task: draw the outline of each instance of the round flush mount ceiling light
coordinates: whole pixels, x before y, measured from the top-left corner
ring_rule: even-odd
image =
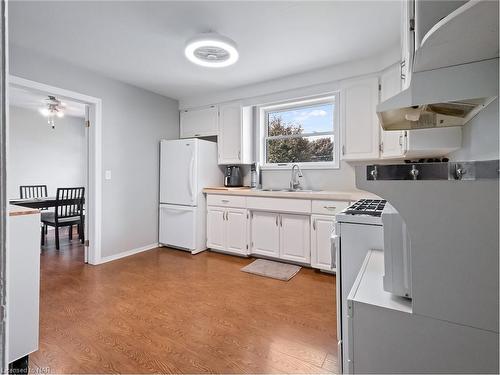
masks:
[[[192,62],[198,65],[206,67],[226,67],[236,63],[239,57],[239,52],[238,54],[236,43],[230,39],[216,33],[204,33],[196,36],[188,41],[185,48],[185,56]]]

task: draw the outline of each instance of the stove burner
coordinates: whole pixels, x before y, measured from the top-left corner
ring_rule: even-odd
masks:
[[[383,210],[386,204],[386,200],[362,199],[356,202],[347,208],[345,212],[346,214],[359,215],[368,215],[380,217]]]

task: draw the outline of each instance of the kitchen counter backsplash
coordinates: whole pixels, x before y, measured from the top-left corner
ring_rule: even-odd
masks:
[[[354,168],[345,162],[341,162],[341,168],[337,169],[302,169],[303,176],[300,180],[303,189],[335,191],[353,191],[357,190],[355,186],[355,179]],[[262,188],[271,189],[285,188],[289,186],[291,171],[290,169],[282,170],[272,169],[274,170],[261,170],[262,178]]]

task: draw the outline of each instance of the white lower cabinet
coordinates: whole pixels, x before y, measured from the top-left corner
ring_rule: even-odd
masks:
[[[332,258],[332,251],[331,236],[335,226],[334,216],[318,215],[311,215],[311,267],[328,271],[334,270]]]
[[[303,263],[310,263],[310,241],[309,216],[305,215],[285,214],[269,212],[253,211],[251,215],[251,253]]]
[[[251,232],[251,253],[261,255],[273,257],[279,257],[280,249],[279,213],[254,211],[251,214],[251,224],[250,228]]]
[[[213,249],[233,253],[239,255],[247,255],[248,251],[247,227],[247,209],[208,206],[207,211],[207,247]]]
[[[226,209],[226,226],[225,224],[226,232],[226,242],[225,246],[227,251],[247,255],[247,210],[243,209],[231,208]]]
[[[280,214],[280,258],[283,259],[304,263],[310,263],[310,217],[304,215]]]
[[[225,242],[225,233],[226,229],[225,220],[225,212],[226,208],[220,207],[211,207],[209,206],[207,210],[207,247],[213,249],[224,250]]]
[[[255,255],[308,265],[314,268],[326,271],[335,271],[333,249],[331,243],[331,237],[335,227],[335,214],[341,211],[349,205],[349,201],[319,200],[307,200],[287,198],[252,197],[210,194],[207,197],[207,248],[238,255]]]

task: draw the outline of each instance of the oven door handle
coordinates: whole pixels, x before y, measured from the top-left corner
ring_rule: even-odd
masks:
[[[331,258],[332,260],[331,265],[332,269],[336,269],[337,267],[337,253],[340,243],[340,236],[336,234],[332,236],[331,253]]]

